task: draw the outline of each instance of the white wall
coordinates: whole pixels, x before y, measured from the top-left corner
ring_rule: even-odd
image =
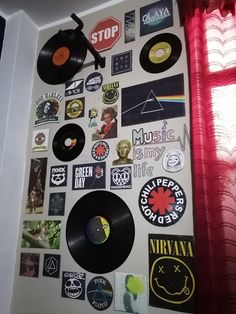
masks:
[[[19,223],[19,215],[21,208],[21,201],[26,158],[26,147],[28,128],[29,113],[31,102],[32,81],[38,33],[37,27],[24,12],[20,11],[6,18],[6,28],[1,60],[0,65],[0,97],[1,101],[0,106],[0,178],[1,185],[0,194],[0,267],[0,314],[8,314],[10,310],[15,264],[15,259],[18,233]]]

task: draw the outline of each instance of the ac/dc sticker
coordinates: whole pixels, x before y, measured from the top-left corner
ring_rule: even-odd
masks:
[[[119,86],[119,82],[117,80],[116,82],[110,83],[102,86],[103,95],[102,98],[104,104],[108,104],[109,105],[114,103],[118,100],[119,96],[119,92],[118,90]]]
[[[84,300],[85,298],[85,289],[86,275],[85,273],[75,272],[63,272],[62,277],[62,297],[66,297],[67,298]]]
[[[109,153],[109,146],[107,142],[103,141],[97,141],[93,146],[91,152],[92,157],[96,160],[98,161],[102,161],[102,160],[106,159]]]
[[[79,117],[83,117],[84,115],[84,104],[85,98],[83,97],[79,98],[77,98],[70,100],[66,101],[65,106],[65,118],[66,120],[70,119],[74,119]]]
[[[36,107],[36,115],[37,119],[35,121],[34,126],[37,126],[48,123],[59,123],[60,103],[64,97],[55,92],[48,92],[43,95],[36,100],[33,105]]]
[[[50,178],[50,187],[66,186],[67,184],[67,165],[62,165],[58,166],[53,166],[51,167]]]
[[[195,294],[194,261],[193,236],[158,234],[149,234],[149,281],[150,285],[149,290],[149,304],[156,307],[170,309],[174,311],[179,311],[183,312],[194,313]]]
[[[132,172],[131,167],[127,166],[125,167],[121,167],[111,168],[111,181],[110,179],[111,184],[110,188],[114,190],[115,189],[131,189],[132,187],[131,180],[132,176]]]
[[[72,184],[72,190],[91,189],[101,188],[105,188],[105,173],[106,175],[105,166],[105,161],[100,163],[85,164],[73,165]]]
[[[60,255],[56,254],[44,254],[43,274],[43,276],[57,278],[59,278],[60,272]]]
[[[94,308],[97,310],[101,311],[106,309],[111,305],[113,298],[113,291],[112,287],[110,283],[106,278],[99,276],[92,278],[87,287],[87,297],[89,302],[92,306]]]
[[[155,177],[157,178],[150,179],[142,188],[139,195],[139,204],[140,210],[145,219],[152,224],[158,226],[169,226],[174,224],[180,220],[183,215],[185,211],[186,205],[186,198],[185,193],[182,187],[174,180],[170,178],[166,177]]]
[[[102,75],[98,72],[93,72],[95,73],[91,73],[87,78],[85,82],[85,86],[88,91],[93,92],[97,90],[101,87],[103,80],[103,79]]]

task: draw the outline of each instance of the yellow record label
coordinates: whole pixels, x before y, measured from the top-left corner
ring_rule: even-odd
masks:
[[[83,102],[79,99],[73,99],[75,100],[71,100],[66,106],[66,113],[69,118],[75,118],[79,117],[81,113],[83,110]]]
[[[170,57],[172,50],[171,46],[169,43],[165,42],[160,42],[156,44],[150,49],[148,57],[151,62],[157,64],[164,62]]]

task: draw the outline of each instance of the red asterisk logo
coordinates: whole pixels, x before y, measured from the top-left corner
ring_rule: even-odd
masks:
[[[102,145],[98,145],[96,148],[96,155],[100,157],[104,155],[105,153],[105,147]]]
[[[159,187],[158,189],[152,191],[148,200],[149,205],[152,205],[151,209],[155,213],[159,211],[160,215],[165,215],[166,211],[171,212],[173,207],[172,204],[175,203],[175,198],[170,196],[171,195],[171,191],[168,189],[165,190],[165,192],[163,187]]]

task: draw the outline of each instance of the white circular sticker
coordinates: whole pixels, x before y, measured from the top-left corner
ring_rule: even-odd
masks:
[[[185,161],[183,152],[179,149],[169,149],[165,154],[163,158],[163,167],[166,171],[171,172],[176,172],[180,171],[184,166],[184,163]]]

